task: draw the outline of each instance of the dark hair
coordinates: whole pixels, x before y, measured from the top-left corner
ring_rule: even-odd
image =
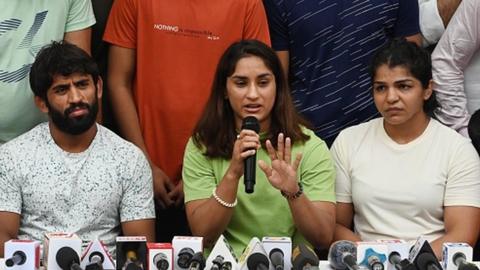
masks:
[[[205,155],[211,157],[221,157],[229,159],[232,155],[233,147],[237,135],[235,124],[233,110],[228,99],[225,100],[227,80],[235,71],[238,61],[243,58],[251,56],[255,56],[262,59],[267,68],[271,70],[275,78],[276,88],[276,95],[274,105],[271,112],[271,122],[267,137],[272,141],[273,145],[277,145],[277,134],[281,132],[292,139],[292,143],[299,141],[303,142],[308,140],[309,136],[303,133],[301,126],[310,126],[297,112],[294,107],[288,86],[279,60],[276,54],[271,48],[259,41],[253,40],[244,40],[232,44],[223,54],[218,64],[214,78],[210,96],[203,113],[194,130],[193,135],[193,141],[198,147],[205,146]]]
[[[472,114],[468,124],[468,133],[473,145],[477,151],[477,152],[480,156],[480,109],[479,109]]]
[[[390,41],[375,53],[372,60],[369,71],[372,83],[373,82],[377,69],[383,65],[388,65],[389,68],[393,68],[399,66],[406,68],[414,77],[420,81],[424,89],[428,88],[429,84],[432,79],[432,70],[430,54],[424,49],[420,47],[416,44],[408,41],[403,38],[396,38]],[[429,99],[424,102],[423,109],[426,114],[433,117],[433,112],[439,105],[436,99],[434,90]]]
[[[41,49],[36,58],[31,68],[29,82],[34,95],[46,100],[47,91],[51,86],[53,82],[53,77],[56,75],[68,76],[74,73],[78,73],[91,75],[96,86],[99,78],[99,69],[93,58],[89,56],[86,52],[77,46],[64,41],[58,42],[54,41]]]

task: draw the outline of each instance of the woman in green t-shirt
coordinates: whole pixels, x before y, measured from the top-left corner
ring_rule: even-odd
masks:
[[[252,237],[275,236],[286,236],[294,238],[294,242],[304,237],[315,246],[328,246],[332,240],[335,225],[334,168],[327,146],[312,131],[306,128],[307,124],[295,110],[280,62],[274,51],[266,45],[258,41],[248,40],[235,43],[228,48],[220,60],[214,79],[211,96],[187,146],[183,166],[183,176],[187,216],[194,235],[203,236],[207,247],[212,246],[220,234],[224,234],[238,256]],[[257,159],[256,182],[253,193],[246,193],[243,179],[245,159],[255,155]],[[252,116],[259,120],[259,134],[249,129],[242,129],[242,121],[248,116]]]

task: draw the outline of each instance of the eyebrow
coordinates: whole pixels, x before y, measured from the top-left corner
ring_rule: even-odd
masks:
[[[395,84],[408,82],[412,82],[415,80],[411,79],[401,79],[403,80],[394,81]],[[382,81],[374,81],[373,84],[386,84],[386,82]]]
[[[248,79],[248,77],[246,76],[237,75],[233,75],[229,77],[232,79]],[[259,75],[258,74],[257,78],[261,78],[268,77],[272,76],[273,78],[273,74],[271,73],[264,73]]]
[[[74,85],[77,86],[80,84],[82,84],[86,82],[89,82],[89,78],[83,78],[73,82]],[[64,84],[58,84],[52,87],[53,90],[56,90],[64,87],[68,87],[70,84],[71,83],[66,83]]]

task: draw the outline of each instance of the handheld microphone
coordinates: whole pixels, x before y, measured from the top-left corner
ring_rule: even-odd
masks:
[[[210,269],[213,270],[219,270],[222,266],[224,259],[224,257],[220,255],[219,255],[212,261],[212,265]]]
[[[305,269],[318,268],[319,262],[319,260],[317,256],[312,249],[311,249],[306,245],[302,243],[297,246],[296,246],[292,252],[292,264],[293,270],[301,270]]]
[[[245,193],[253,193],[254,189],[256,174],[256,154],[246,158],[244,161],[244,177]],[[260,128],[258,121],[255,117],[251,116],[246,116],[243,120],[241,129],[253,130],[257,133],[259,132]]]
[[[153,263],[158,270],[167,270],[169,266],[169,264],[167,256],[163,253],[159,253],[155,255],[153,259]]]
[[[258,252],[250,255],[247,260],[247,266],[249,270],[268,270],[269,268],[269,263],[268,258],[263,254]]]
[[[275,248],[271,250],[269,254],[269,258],[275,270],[283,270],[284,268],[284,256],[283,251],[277,248]]]
[[[26,261],[26,254],[22,251],[18,250],[13,253],[12,257],[5,260],[5,265],[8,267],[12,267],[15,265],[23,265]]]
[[[191,259],[188,268],[190,270],[203,270],[205,267],[205,259],[203,255],[203,252],[198,252],[194,254]]]
[[[467,262],[466,256],[465,254],[461,252],[458,252],[453,255],[453,260],[454,264],[458,267],[458,270],[477,270],[479,269],[475,264]]]
[[[180,250],[178,254],[178,259],[177,263],[179,267],[184,268],[188,268],[191,260],[194,255],[194,253],[193,249],[186,247]]]
[[[328,260],[332,268],[340,270],[346,269],[353,270],[360,270],[360,269],[356,261],[357,252],[356,248],[355,243],[350,241],[342,240],[341,241],[337,241],[332,244],[329,250],[328,256]]]
[[[429,253],[423,253],[419,254],[415,263],[416,266],[418,270],[443,270],[439,267],[437,266],[438,262],[436,258],[433,254]]]
[[[61,248],[60,248],[56,254],[56,261],[59,266],[62,270],[83,270],[80,266],[80,259],[78,255],[73,248],[66,246]]]

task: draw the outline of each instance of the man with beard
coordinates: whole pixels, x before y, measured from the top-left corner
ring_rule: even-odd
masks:
[[[3,243],[11,238],[42,240],[45,232],[62,231],[76,233],[85,241],[99,238],[106,244],[110,251],[114,253],[115,237],[122,231],[124,235],[143,235],[150,241],[154,240],[154,218],[153,189],[151,169],[142,151],[95,122],[98,109],[98,101],[102,95],[102,83],[96,63],[87,53],[73,44],[54,42],[40,51],[30,71],[30,84],[35,96],[35,103],[41,111],[48,114],[49,122],[40,124],[28,132],[8,142],[0,147],[0,257],[3,257]]]

